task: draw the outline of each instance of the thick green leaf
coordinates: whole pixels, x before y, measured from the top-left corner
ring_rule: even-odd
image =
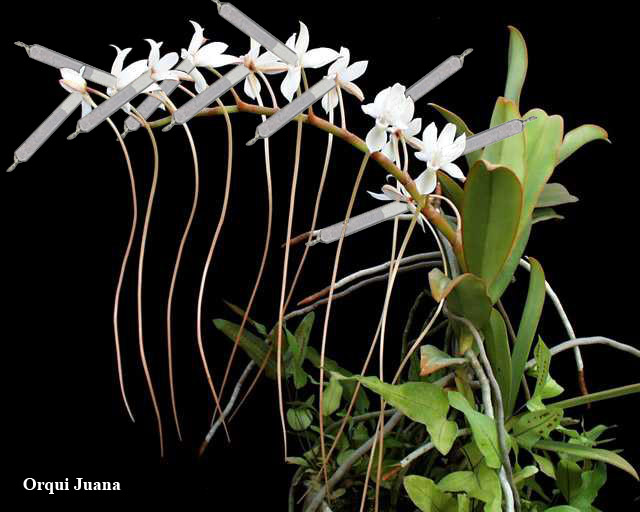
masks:
[[[423,345],[420,349],[420,376],[427,376],[444,368],[457,365],[466,364],[467,360],[463,358],[455,358],[436,347],[432,345]]]
[[[613,465],[625,471],[631,475],[637,480],[640,480],[636,471],[624,458],[611,451],[602,449],[583,446],[576,444],[559,442],[547,440],[541,440],[536,443],[534,448],[543,450],[547,450],[575,456],[581,458],[600,461]]]
[[[409,382],[398,385],[393,385],[382,382],[376,377],[365,377],[357,376],[362,385],[378,394],[387,402],[411,419],[425,425],[436,448],[442,454],[448,453],[457,435],[457,427],[455,423],[446,419],[449,407],[446,393],[437,385],[424,382]]]
[[[532,223],[529,223],[519,234],[515,243],[507,259],[499,276],[489,288],[488,293],[493,303],[497,302],[511,282],[516,269],[525,251],[531,231]]]
[[[527,412],[520,417],[514,426],[513,435],[518,443],[530,451],[536,442],[542,438],[548,438],[551,432],[559,425],[563,415],[562,409],[552,408],[548,408],[537,411]]]
[[[565,204],[578,202],[579,199],[569,193],[565,186],[559,183],[546,183],[543,188],[542,192],[539,197],[535,208],[541,208],[561,205]]]
[[[287,420],[289,425],[293,430],[298,431],[304,431],[311,425],[313,417],[311,411],[306,408],[291,408],[287,410]]]
[[[581,475],[581,467],[575,462],[570,460],[564,459],[559,461],[556,470],[556,479],[558,487],[569,504],[578,492],[582,484]]]
[[[532,344],[542,312],[546,293],[544,272],[539,262],[533,258],[529,258],[531,268],[527,298],[519,326],[516,341],[514,345],[512,359],[511,386],[513,393],[509,397],[506,413],[510,415],[514,408],[517,397],[517,391],[520,385],[529,356]]]
[[[437,171],[438,181],[441,186],[443,195],[452,201],[458,210],[462,209],[463,199],[463,195],[464,193],[462,187],[446,173],[442,171]]]
[[[545,221],[550,220],[564,220],[565,218],[564,216],[557,213],[554,209],[549,207],[543,208],[535,208],[532,215],[532,219],[531,223],[534,224]]]
[[[339,379],[333,374],[330,380],[324,391],[322,412],[325,417],[332,414],[339,408],[341,399],[342,397],[343,389]]]
[[[596,140],[603,140],[610,142],[607,132],[602,128],[596,125],[590,124],[585,124],[566,133],[558,154],[558,164],[565,160],[581,147],[587,143]]]
[[[557,402],[548,405],[558,408],[562,408],[564,409],[579,406],[598,401],[627,395],[631,394],[640,393],[640,383],[623,386],[599,392],[591,393],[586,395]]]
[[[455,390],[448,393],[449,404],[464,414],[471,428],[474,441],[482,454],[487,465],[492,468],[499,468],[501,464],[501,460],[496,427],[494,420],[483,414],[473,409],[469,403],[463,395]]]
[[[276,355],[273,350],[269,355],[269,348],[266,342],[245,329],[239,340],[239,345],[257,365],[262,365],[265,359],[267,359],[264,372],[266,376],[272,379],[276,377]],[[229,321],[221,319],[215,319],[214,322],[215,327],[226,335],[234,343],[239,330],[239,325]]]
[[[510,36],[510,40],[508,56],[508,71],[504,97],[514,101],[516,105],[520,102],[521,91],[525,80],[528,64],[528,55],[525,41],[519,30],[512,26],[509,26]]]
[[[474,135],[474,134],[468,127],[466,123],[456,114],[434,103],[429,103],[429,105],[435,109],[449,122],[455,125],[457,129],[456,136],[465,133],[468,138]],[[480,149],[466,155],[465,156],[469,167],[473,166],[476,161],[482,157],[482,150]]]
[[[492,309],[490,319],[483,330],[485,337],[485,345],[488,357],[505,402],[510,395],[511,383],[512,363],[506,325],[501,315],[496,309]]]
[[[544,407],[542,403],[543,391],[545,387],[549,374],[551,359],[551,352],[540,337],[534,352],[535,353],[536,367],[536,383],[535,388],[530,400],[527,403],[527,407],[531,410],[541,409]]]
[[[562,142],[563,130],[563,118],[557,115],[548,116],[542,109],[533,109],[526,113],[522,118],[536,117],[536,119],[526,123],[524,131],[526,138],[527,149],[526,154],[526,166],[527,170],[524,185],[522,216],[519,231],[523,230],[531,219],[532,214],[545,185],[551,176],[556,165],[559,148]]]
[[[499,276],[514,246],[522,207],[522,188],[518,179],[509,168],[494,166],[481,159],[471,169],[465,184],[462,214],[462,235],[464,255],[468,270],[483,280],[489,289]]]
[[[491,302],[487,294],[485,284],[483,280],[473,274],[465,273],[452,280],[443,292],[443,297],[447,299],[447,307],[454,314],[466,318],[480,330],[487,322],[491,313]]]
[[[471,502],[469,498],[469,497],[464,494],[458,494],[457,497],[457,512],[471,512]]]
[[[404,478],[403,483],[406,491],[414,505],[422,512],[457,512],[457,501],[450,495],[440,490],[432,480],[418,475],[410,475]]]
[[[526,139],[523,131],[486,147],[483,152],[482,159],[486,160],[497,166],[504,166],[510,168],[519,180],[521,184],[525,184],[526,164],[525,156],[526,152]],[[492,116],[490,126],[493,127],[515,119],[521,118],[517,104],[513,101],[507,98],[499,97],[496,102]]]

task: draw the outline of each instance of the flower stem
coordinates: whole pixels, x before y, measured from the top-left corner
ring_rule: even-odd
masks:
[[[312,113],[308,114],[301,114],[293,119],[296,121],[300,120],[304,123],[308,124],[328,133],[332,133],[336,137],[346,142],[363,153],[367,153],[368,149],[364,140],[351,132],[325,120]],[[448,239],[452,246],[459,262],[464,269],[464,261],[461,241],[454,230],[449,224],[445,217],[427,202],[422,208],[422,212],[429,221],[433,223],[444,236]],[[236,106],[226,106],[203,109],[196,117],[208,117],[236,113],[247,113],[270,116],[277,112],[276,108],[263,107],[242,101],[238,101]],[[423,200],[412,181],[390,160],[382,152],[371,153],[370,158],[398,180],[403,185],[418,204],[423,204]],[[149,124],[154,128],[165,126],[170,123],[171,117],[165,117]]]

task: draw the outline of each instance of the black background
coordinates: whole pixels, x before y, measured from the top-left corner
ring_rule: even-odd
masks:
[[[231,446],[219,434],[202,460],[195,453],[206,430],[211,403],[195,347],[195,297],[206,252],[219,213],[224,183],[226,135],[222,117],[192,122],[200,154],[202,193],[197,221],[188,244],[176,296],[175,331],[178,403],[186,441],[178,445],[168,407],[164,320],[166,296],[177,243],[189,209],[192,190],[192,165],[182,129],[160,134],[160,182],[148,246],[145,275],[145,331],[149,361],[161,400],[168,456],[160,461],[153,417],[138,357],[133,298],[137,252],[133,255],[124,292],[121,321],[127,384],[137,423],[131,425],[120,402],[115,371],[111,321],[113,291],[131,216],[126,168],[114,136],[106,125],[69,143],[64,136],[75,129],[72,119],[27,163],[0,179],[2,247],[3,441],[4,490],[26,501],[151,500],[169,496],[212,507],[229,498],[240,508],[284,509],[291,469],[282,463],[275,385],[264,381],[231,425]],[[637,171],[635,122],[634,37],[630,16],[607,5],[592,10],[541,6],[522,9],[487,5],[483,10],[423,3],[352,2],[236,3],[283,41],[304,21],[310,29],[311,46],[350,47],[353,60],[369,59],[369,71],[358,81],[370,102],[377,91],[398,81],[408,86],[447,57],[473,47],[464,69],[416,105],[425,123],[442,120],[426,105],[429,100],[449,107],[478,131],[486,127],[496,98],[504,89],[509,23],[521,28],[528,44],[530,63],[521,111],[536,107],[564,116],[566,131],[585,122],[605,126],[614,144],[591,143],[558,168],[553,179],[566,185],[581,201],[561,209],[568,219],[536,225],[527,253],[538,258],[563,302],[579,336],[601,334],[637,345],[635,237]],[[145,37],[164,41],[164,51],[185,48],[192,34],[189,18],[202,23],[210,39],[229,42],[232,55],[246,53],[247,39],[215,14],[215,5],[206,1],[157,2],[18,2],[2,33],[3,156],[8,167],[18,146],[64,97],[57,71],[31,60],[12,41],[36,42],[107,70],[115,54],[108,44],[134,48],[130,59],[147,58]],[[213,317],[233,318],[220,299],[243,304],[249,296],[264,241],[266,199],[261,146],[244,147],[259,119],[245,114],[234,116],[235,162],[230,210],[209,278],[204,310],[206,345],[214,373],[220,377],[230,346],[208,322]],[[272,139],[275,211],[271,258],[253,316],[271,326],[277,315],[290,180],[296,127],[289,126]],[[383,286],[374,286],[334,305],[328,353],[356,370],[366,353],[383,299]],[[598,423],[617,424],[615,446],[639,467],[637,399],[629,397],[572,411],[591,427]],[[342,218],[361,156],[337,140],[319,220],[325,226]],[[308,230],[327,135],[305,127],[294,233]],[[600,390],[637,381],[638,361],[604,347],[583,350],[589,388]],[[382,226],[347,240],[340,274],[386,260],[390,245],[390,227]],[[55,498],[21,490],[24,478],[52,481],[78,478],[121,482],[123,492],[100,494],[58,493]],[[403,327],[406,311],[425,279],[417,274],[399,278],[391,310],[387,344],[391,366],[397,363],[392,347]],[[298,299],[328,284],[335,246],[314,247],[296,295]],[[613,468],[597,506],[605,510],[629,509],[640,488],[629,476]],[[149,142],[142,132],[128,136],[143,209],[150,181],[152,163]],[[574,360],[568,353],[554,360],[552,371],[570,396],[576,393]],[[567,338],[548,303],[541,333],[550,346]],[[363,136],[372,124],[348,96],[349,128]],[[362,188],[377,189],[385,178],[382,170],[371,163]],[[524,278],[508,297],[516,323],[522,306]],[[361,193],[356,211],[378,205]],[[433,248],[420,237],[411,250]],[[292,250],[291,266],[296,266],[302,249]],[[321,332],[319,319],[311,342],[318,344]],[[312,69],[311,82],[322,75]]]

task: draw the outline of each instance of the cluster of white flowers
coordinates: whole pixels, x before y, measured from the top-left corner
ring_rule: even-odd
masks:
[[[310,40],[307,26],[301,22],[299,32],[293,34],[285,43],[298,57],[295,65],[286,64],[268,50],[260,54],[261,45],[251,38],[249,53],[240,56],[226,55],[227,43],[206,41],[203,27],[193,20],[194,34],[187,49],[182,49],[181,56],[195,66],[190,74],[172,69],[178,63],[178,53],[172,52],[160,56],[161,43],[147,38],[151,48],[148,59],[135,61],[124,68],[124,61],[132,48],[121,49],[113,45],[117,53],[110,72],[118,79],[116,87],[107,89],[107,95],[112,96],[148,70],[155,81],[168,80],[192,80],[198,93],[207,88],[207,82],[198,68],[215,69],[222,66],[243,64],[253,72],[244,81],[244,93],[254,100],[262,85],[254,73],[275,74],[286,73],[280,85],[280,91],[288,101],[292,101],[300,86],[304,68],[321,68],[331,63],[326,76],[336,80],[336,86],[363,101],[364,93],[354,82],[365,73],[369,61],[360,61],[350,64],[350,51],[342,46],[339,52],[325,47],[309,49]],[[456,128],[452,123],[447,124],[438,138],[436,126],[433,122],[424,130],[421,142],[416,136],[422,128],[422,120],[414,117],[414,101],[406,96],[404,86],[398,83],[377,93],[373,102],[362,106],[364,112],[375,119],[375,124],[366,137],[367,148],[372,152],[380,151],[395,163],[399,163],[397,144],[400,140],[416,149],[415,157],[426,163],[426,168],[415,180],[416,189],[423,195],[433,193],[437,183],[436,171],[441,170],[460,180],[466,179],[459,167],[452,162],[464,153],[466,140],[464,134],[455,139]],[[82,116],[86,115],[91,109],[92,102],[82,73],[66,68],[61,70],[61,84],[67,91],[83,93]],[[412,202],[406,188],[399,184],[395,188],[385,184],[382,194],[370,193],[378,199]],[[339,105],[338,91],[334,88],[322,98],[321,105],[327,113]],[[160,88],[155,83],[144,92],[150,93]],[[123,108],[129,112],[130,104]]]

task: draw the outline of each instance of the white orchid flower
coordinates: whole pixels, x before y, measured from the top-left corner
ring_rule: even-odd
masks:
[[[407,130],[413,133],[418,125],[419,132],[419,120],[413,120],[414,108],[413,100],[405,96],[406,87],[396,82],[396,84],[379,92],[376,96],[373,103],[366,104],[361,107],[364,112],[375,119],[375,126],[367,133],[366,142],[369,150],[373,152],[382,150],[388,142],[388,131]]]
[[[271,74],[283,72],[288,68],[283,67],[283,63],[272,52],[266,51],[260,55],[260,51],[261,45],[250,37],[250,49],[248,53],[238,58],[237,64],[243,64],[252,71],[257,72],[263,72],[267,74]],[[257,78],[253,72],[244,81],[244,91],[246,95],[252,99],[256,100],[256,94],[254,94],[254,89],[258,95],[261,91],[261,83]]]
[[[341,47],[340,52],[340,57],[332,63],[328,69],[328,78],[335,78],[337,86],[353,95],[361,101],[365,99],[362,91],[353,81],[362,76],[365,72],[368,65],[368,61],[359,61],[350,65],[350,52],[346,47]],[[333,89],[323,97],[321,101],[322,106],[327,113],[331,110],[335,109],[339,102],[337,90]]]
[[[81,115],[83,117],[89,113],[92,109],[92,102],[87,89],[87,81],[82,77],[86,66],[82,66],[79,72],[68,68],[61,68],[60,70],[62,78],[59,81],[60,85],[68,92],[73,93],[79,93],[82,95],[83,99],[81,103],[82,110]]]
[[[409,123],[406,129],[402,130],[398,129],[394,131],[394,136],[401,137],[410,145],[419,150],[422,146],[419,140],[415,136],[419,133],[422,128],[422,122],[421,118],[416,118]],[[397,153],[394,149],[392,140],[389,140],[385,145],[381,151],[389,159],[396,164],[398,164],[397,157]]]
[[[298,35],[294,34],[284,43],[297,54],[298,58],[297,64],[293,66],[287,64],[287,73],[280,87],[282,93],[287,100],[291,101],[299,87],[301,78],[301,70],[304,68],[319,68],[326,65],[340,57],[340,54],[334,50],[324,47],[308,50],[309,44],[309,32],[307,27],[304,23],[300,21],[300,31]]]
[[[373,198],[383,201],[397,201],[406,203],[409,209],[412,213],[416,213],[416,204],[413,198],[402,184],[398,182],[396,188],[386,183],[382,188],[382,193],[368,192]],[[426,195],[433,192],[436,185],[435,172],[430,173],[427,169],[414,180],[417,191],[421,195]],[[424,231],[424,217],[421,212],[418,218],[418,222]]]
[[[430,173],[430,179],[434,184],[435,189],[436,171],[441,169],[452,177],[464,181],[465,177],[461,170],[453,161],[462,155],[464,151],[466,143],[466,136],[463,132],[459,137],[455,138],[456,130],[456,126],[449,122],[444,128],[438,138],[436,124],[432,123],[423,131],[421,151],[415,153],[416,158],[427,163],[427,169],[424,173]]]
[[[239,62],[237,57],[223,53],[229,48],[227,44],[220,42],[212,42],[202,46],[207,40],[204,36],[204,29],[197,22],[190,20],[194,28],[194,34],[189,45],[188,49],[181,49],[181,59],[188,59],[195,66],[190,74],[195,83],[195,88],[198,93],[202,92],[207,87],[207,83],[201,72],[197,69],[198,67],[211,68],[215,68]]]
[[[124,60],[130,52],[132,48],[126,48],[122,50],[115,45],[109,45],[116,49],[117,54],[111,68],[111,74],[115,76],[117,80],[115,88],[107,88],[107,95],[112,96],[123,89],[141,75],[147,70],[147,59],[139,60],[124,68]],[[128,113],[131,109],[131,104],[127,103],[122,109]]]
[[[147,63],[148,68],[151,72],[151,78],[156,82],[164,80],[176,80],[193,81],[193,79],[189,74],[176,70],[171,69],[177,64],[179,58],[177,52],[171,52],[166,54],[160,58],[160,48],[163,43],[155,41],[151,39],[146,39],[151,47]],[[153,91],[160,90],[160,87],[155,83],[143,91],[148,93]]]

